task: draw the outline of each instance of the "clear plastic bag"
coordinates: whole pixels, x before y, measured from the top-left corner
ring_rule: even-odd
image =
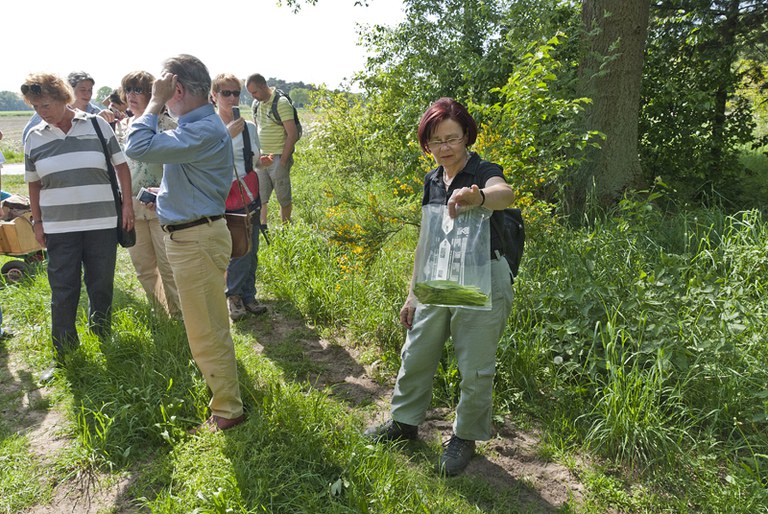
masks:
[[[492,211],[482,208],[469,209],[461,213],[455,218],[449,218],[447,205],[428,204],[422,207],[422,219],[415,265],[416,273],[414,287],[414,293],[421,303],[441,306],[462,307],[481,310],[491,310],[490,228],[490,216]]]

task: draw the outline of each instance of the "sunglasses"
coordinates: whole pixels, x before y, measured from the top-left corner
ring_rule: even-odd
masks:
[[[136,87],[128,86],[123,89],[126,96],[127,95],[133,93],[140,95],[144,93],[144,88],[140,87]]]
[[[38,96],[42,94],[42,86],[36,82],[32,84],[23,84],[21,87],[21,92],[25,95],[29,93]]]
[[[224,95],[222,96],[226,97],[232,96],[239,97],[241,93],[241,90],[219,90],[219,94]]]

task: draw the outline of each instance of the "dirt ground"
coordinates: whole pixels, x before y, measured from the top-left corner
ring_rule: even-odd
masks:
[[[19,152],[23,150],[21,143],[21,137],[23,129],[32,115],[31,110],[29,116],[0,116],[0,130],[3,134],[3,138],[0,142],[0,148],[9,148]]]
[[[520,498],[520,512],[554,513],[569,500],[582,504],[583,486],[565,466],[542,459],[537,452],[539,440],[536,433],[520,430],[510,423],[495,426],[498,432],[492,440],[478,444],[478,455],[474,457],[465,473],[496,488],[516,491]],[[332,343],[314,335],[315,331],[307,330],[302,320],[288,318],[272,310],[269,315],[246,321],[255,338],[252,343],[255,349],[267,356],[292,334],[305,334],[301,341],[307,358],[312,361],[314,372],[305,380],[314,387],[325,391],[352,409],[366,405],[376,405],[373,422],[386,419],[392,384],[380,384],[371,377],[376,373],[361,363],[356,349],[339,342]],[[64,449],[70,442],[62,434],[63,416],[54,409],[39,411],[39,402],[49,397],[51,392],[45,388],[37,389],[31,385],[33,374],[0,349],[0,387],[0,394],[22,397],[14,413],[5,411],[4,415],[17,420],[30,440],[30,445],[42,462],[51,461],[56,453]],[[133,478],[127,475],[111,482],[95,477],[57,484],[50,504],[36,506],[25,513],[33,514],[117,512],[122,514],[138,512],[134,506],[125,504],[124,492]],[[426,421],[420,428],[420,441],[446,440],[451,431],[450,412],[445,409],[436,409],[429,412]],[[38,403],[38,410],[30,408]]]

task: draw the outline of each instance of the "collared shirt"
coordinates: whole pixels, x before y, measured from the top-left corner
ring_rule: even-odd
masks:
[[[444,179],[444,170],[442,166],[432,170],[425,177],[422,205],[433,204],[447,205],[448,201],[455,190],[477,184],[479,188],[484,188],[488,180],[493,177],[500,177],[506,181],[501,167],[497,164],[482,160],[476,152],[470,152],[470,158],[465,166],[453,179],[446,191]],[[503,248],[499,234],[497,234],[493,223],[491,223],[491,255],[497,250],[503,253]],[[503,225],[503,221],[499,218],[504,214],[500,211],[493,211],[492,219],[498,217],[497,221]]]
[[[231,138],[225,126],[211,104],[206,104],[179,117],[178,127],[172,130],[158,131],[158,115],[146,113],[134,120],[127,138],[125,151],[127,156],[136,160],[163,164],[163,175],[156,204],[158,217],[162,225],[179,224],[194,221],[206,216],[224,215],[226,198],[234,176],[234,161]]]
[[[46,233],[62,233],[115,228],[117,221],[114,198],[109,178],[106,160],[101,143],[90,120],[93,116],[75,109],[71,129],[65,134],[60,128],[43,121],[30,130],[24,145],[25,161],[25,182],[41,182],[39,202]],[[109,125],[101,117],[96,117],[107,143],[113,165],[125,164],[126,160]]]
[[[25,126],[22,133],[22,144],[24,143],[30,130],[44,120],[35,112]],[[85,112],[89,114],[98,114],[102,109],[95,104],[91,102],[86,106]]]
[[[127,161],[131,174],[132,192],[132,196],[136,196],[139,192],[141,188],[158,187],[162,181],[163,169],[162,163],[150,163],[138,161],[130,158]],[[121,147],[125,148],[127,136],[130,130],[133,119],[126,117],[117,124],[115,130],[116,135]],[[164,112],[159,116],[158,125],[160,131],[171,130],[178,126],[177,122],[168,114]]]

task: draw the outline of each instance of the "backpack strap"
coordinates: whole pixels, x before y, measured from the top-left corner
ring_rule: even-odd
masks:
[[[282,125],[282,120],[279,114],[278,109],[278,103],[280,96],[285,94],[281,90],[275,89],[275,93],[273,99],[271,107],[271,111],[276,123]]]

